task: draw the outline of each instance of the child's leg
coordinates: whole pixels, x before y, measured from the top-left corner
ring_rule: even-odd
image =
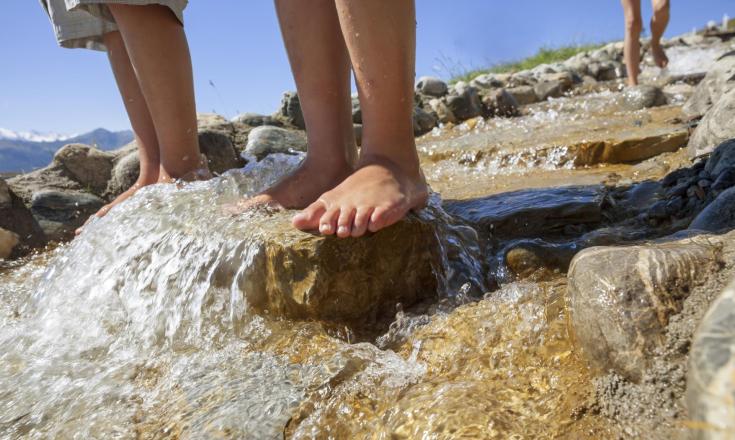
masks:
[[[651,20],[651,35],[652,33],[651,48],[656,65],[662,68],[666,67],[669,61],[661,44],[661,39],[665,31],[669,21],[669,11],[670,9],[669,0],[652,0],[653,12],[653,16]]]
[[[246,207],[253,204],[270,203],[289,208],[304,208],[316,200],[320,195],[336,186],[354,170],[357,153],[352,121],[350,87],[350,65],[349,56],[342,36],[334,0],[312,0],[306,5],[300,0],[276,0],[276,6],[284,40],[289,57],[305,119],[309,146],[306,159],[298,169],[261,195],[245,202]]]
[[[167,180],[189,177],[203,166],[199,151],[192,68],[188,45],[183,27],[169,8],[162,6],[137,6],[118,4],[108,4],[119,28],[154,126],[159,148],[162,175],[158,178]]]
[[[294,225],[303,230],[318,229],[324,234],[336,234],[341,237],[364,235],[367,229],[376,231],[399,221],[412,209],[424,206],[428,195],[427,187],[421,174],[412,126],[413,98],[413,85],[415,74],[415,8],[412,0],[336,0],[342,30],[351,58],[359,90],[363,119],[363,138],[358,170],[333,190],[326,193],[294,219]]]
[[[638,84],[638,77],[640,70],[640,34],[642,30],[642,24],[640,0],[622,0],[622,5],[624,10],[625,22],[625,38],[624,55],[628,76],[628,84],[634,86]]]

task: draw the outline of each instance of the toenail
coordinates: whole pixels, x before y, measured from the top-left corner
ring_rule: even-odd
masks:
[[[347,227],[345,226],[339,226],[338,231],[339,234],[345,234],[349,232]]]
[[[327,232],[331,229],[329,224],[322,224],[320,227],[320,231],[323,232]]]

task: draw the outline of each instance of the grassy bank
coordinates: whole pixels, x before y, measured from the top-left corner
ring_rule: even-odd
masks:
[[[605,44],[585,44],[583,45],[569,45],[553,48],[547,47],[543,47],[535,54],[527,58],[515,61],[500,63],[484,69],[479,69],[468,71],[451,79],[451,82],[464,81],[468,81],[479,75],[487,73],[507,73],[530,69],[539,65],[563,61],[579,53],[597,49]]]

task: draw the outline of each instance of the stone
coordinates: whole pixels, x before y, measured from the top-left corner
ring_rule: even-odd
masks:
[[[102,199],[90,193],[78,192],[65,192],[53,190],[44,190],[34,194],[31,201],[31,211],[48,239],[59,241],[72,238],[75,230],[84,224],[88,218],[99,210],[105,204]]]
[[[624,137],[620,139],[609,138],[603,141],[591,142],[584,142],[575,146],[575,152],[574,163],[577,167],[594,165],[602,163],[636,163],[664,153],[677,151],[686,146],[689,139],[689,132],[684,128],[676,128],[648,136],[634,137]]]
[[[199,127],[215,126],[219,125],[230,124],[230,122],[224,116],[214,113],[198,113],[197,116],[197,123]]]
[[[476,199],[446,202],[444,207],[447,212],[469,224],[479,231],[497,238],[508,238],[529,237],[557,232],[569,224],[595,224],[601,222],[602,188],[595,186],[586,187],[578,186],[568,186],[553,188],[520,190]]]
[[[476,77],[469,82],[470,86],[480,89],[490,89],[501,88],[505,86],[505,82],[498,79],[495,75],[491,74],[483,74]]]
[[[456,123],[457,119],[445,101],[441,99],[436,98],[429,101],[429,105],[433,112],[437,115],[438,121],[442,124]]]
[[[8,185],[17,196],[21,198],[26,205],[30,205],[34,193],[44,190],[49,189],[61,191],[84,191],[88,189],[70,177],[68,172],[63,167],[58,164],[53,163],[44,168],[28,173],[17,176],[7,180]]]
[[[413,127],[415,136],[420,136],[431,131],[435,127],[437,126],[438,120],[434,115],[417,106],[414,108],[413,119]]]
[[[711,176],[719,176],[721,173],[730,168],[735,167],[735,138],[727,141],[723,142],[716,147],[704,166],[704,171],[708,172]]]
[[[680,105],[688,101],[693,94],[695,89],[693,86],[687,83],[677,83],[666,85],[662,90],[667,104],[676,105]]]
[[[629,110],[637,110],[659,106],[666,104],[666,98],[660,88],[652,85],[637,85],[639,86],[629,87],[624,90],[622,94],[622,103],[625,108]]]
[[[718,175],[711,188],[715,191],[722,191],[735,185],[735,167],[730,167],[725,169]]]
[[[212,173],[221,174],[231,169],[240,168],[245,165],[245,161],[239,157],[234,147],[230,136],[216,130],[209,130],[205,129],[199,131],[199,141],[200,151],[206,156],[209,169]]]
[[[721,232],[727,230],[735,229],[735,188],[729,188],[718,195],[716,199],[697,215],[690,225],[689,229],[701,231],[714,232]]]
[[[362,124],[362,118],[361,107],[359,97],[353,95],[352,100],[352,119],[353,123],[358,124]]]
[[[279,113],[284,119],[294,126],[302,130],[305,130],[305,123],[298,95],[294,92],[286,92],[283,96]]]
[[[550,278],[554,276],[555,271],[563,272],[567,270],[571,261],[576,253],[579,251],[574,244],[555,244],[546,242],[542,240],[521,240],[513,244],[505,253],[505,262],[509,269],[519,278],[527,278],[532,277],[537,280]]]
[[[108,185],[107,192],[109,198],[113,199],[134,185],[139,178],[140,170],[139,152],[133,151],[128,154],[117,159],[112,170],[112,176]]]
[[[90,191],[96,194],[102,194],[106,189],[111,176],[113,155],[99,150],[86,145],[78,144],[70,144],[61,148],[54,156],[53,163],[62,167],[68,176]]]
[[[688,145],[689,153],[691,157],[697,157],[710,152],[719,144],[727,140],[735,138],[735,124],[731,124],[735,118],[735,87],[721,97],[717,102],[705,115],[697,127],[692,135]]]
[[[539,101],[535,91],[533,87],[529,86],[518,86],[506,89],[506,92],[510,94],[516,101],[519,106],[532,104]]]
[[[265,126],[255,128],[250,132],[244,154],[253,156],[260,160],[269,154],[278,153],[288,153],[292,151],[307,151],[307,141],[304,133],[277,127]]]
[[[25,249],[41,246],[46,243],[46,239],[45,235],[30,211],[19,197],[15,195],[4,180],[0,178],[0,228],[16,234],[19,238],[21,246]]]
[[[664,342],[663,334],[670,316],[679,312],[683,301],[693,287],[721,269],[722,243],[732,237],[695,236],[691,238],[664,241],[637,246],[619,247],[597,247],[584,250],[575,257],[569,269],[568,301],[575,341],[594,370],[604,373],[612,371],[637,382],[648,366],[651,353]]]
[[[446,101],[447,107],[456,118],[460,121],[471,119],[482,115],[482,103],[477,89],[462,83],[458,83],[455,87],[455,94],[449,96]]]
[[[735,281],[732,281],[712,304],[703,319],[694,337],[689,357],[686,392],[686,401],[689,419],[703,428],[694,430],[697,434],[691,438],[706,440],[724,440],[730,438],[735,429],[735,355]]]
[[[534,91],[538,100],[540,101],[544,101],[550,98],[557,98],[563,96],[563,94],[571,88],[571,85],[562,80],[550,80],[546,81],[540,82],[534,86]]]
[[[416,84],[416,91],[424,95],[435,97],[441,97],[445,96],[448,92],[448,86],[445,82],[438,78],[426,76],[419,78]]]
[[[240,123],[245,124],[252,127],[256,127],[264,125],[269,125],[273,126],[282,127],[283,126],[283,122],[272,116],[268,115],[263,115],[255,113],[246,113],[237,116],[233,119],[233,123]]]
[[[723,96],[735,88],[735,50],[721,56],[709,70],[702,81],[698,84],[692,95],[683,107],[685,113],[693,116],[706,114],[719,100]]]
[[[514,97],[504,89],[495,89],[483,94],[482,100],[484,117],[508,117],[517,116],[519,113],[518,104]]]
[[[0,227],[0,260],[9,258],[13,252],[14,248],[18,245],[20,241],[18,235],[12,232],[6,230]]]

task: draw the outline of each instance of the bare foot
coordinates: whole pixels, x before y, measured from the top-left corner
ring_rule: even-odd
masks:
[[[93,215],[88,218],[84,225],[75,230],[75,235],[80,235],[82,231],[93,218],[102,218],[113,208],[134,195],[139,190],[144,187],[159,182],[155,179],[139,179],[136,183],[127,190],[121,194],[111,202],[109,204],[105,205]]]
[[[651,42],[651,50],[653,58],[655,63],[659,68],[664,68],[668,66],[669,60],[660,42]]]
[[[363,236],[367,231],[376,232],[401,220],[409,211],[425,207],[428,197],[428,188],[418,166],[411,170],[404,170],[397,164],[385,158],[372,156],[363,158],[357,170],[334,189],[325,193],[317,200],[293,218],[293,225],[304,232],[318,230],[324,235],[336,235],[341,238]]]
[[[335,187],[355,170],[345,162],[332,164],[317,160],[311,160],[307,157],[297,169],[280,180],[276,184],[259,195],[241,201],[234,207],[227,211],[231,213],[236,214],[249,209],[266,206],[282,209],[302,209],[315,201],[325,192]]]

